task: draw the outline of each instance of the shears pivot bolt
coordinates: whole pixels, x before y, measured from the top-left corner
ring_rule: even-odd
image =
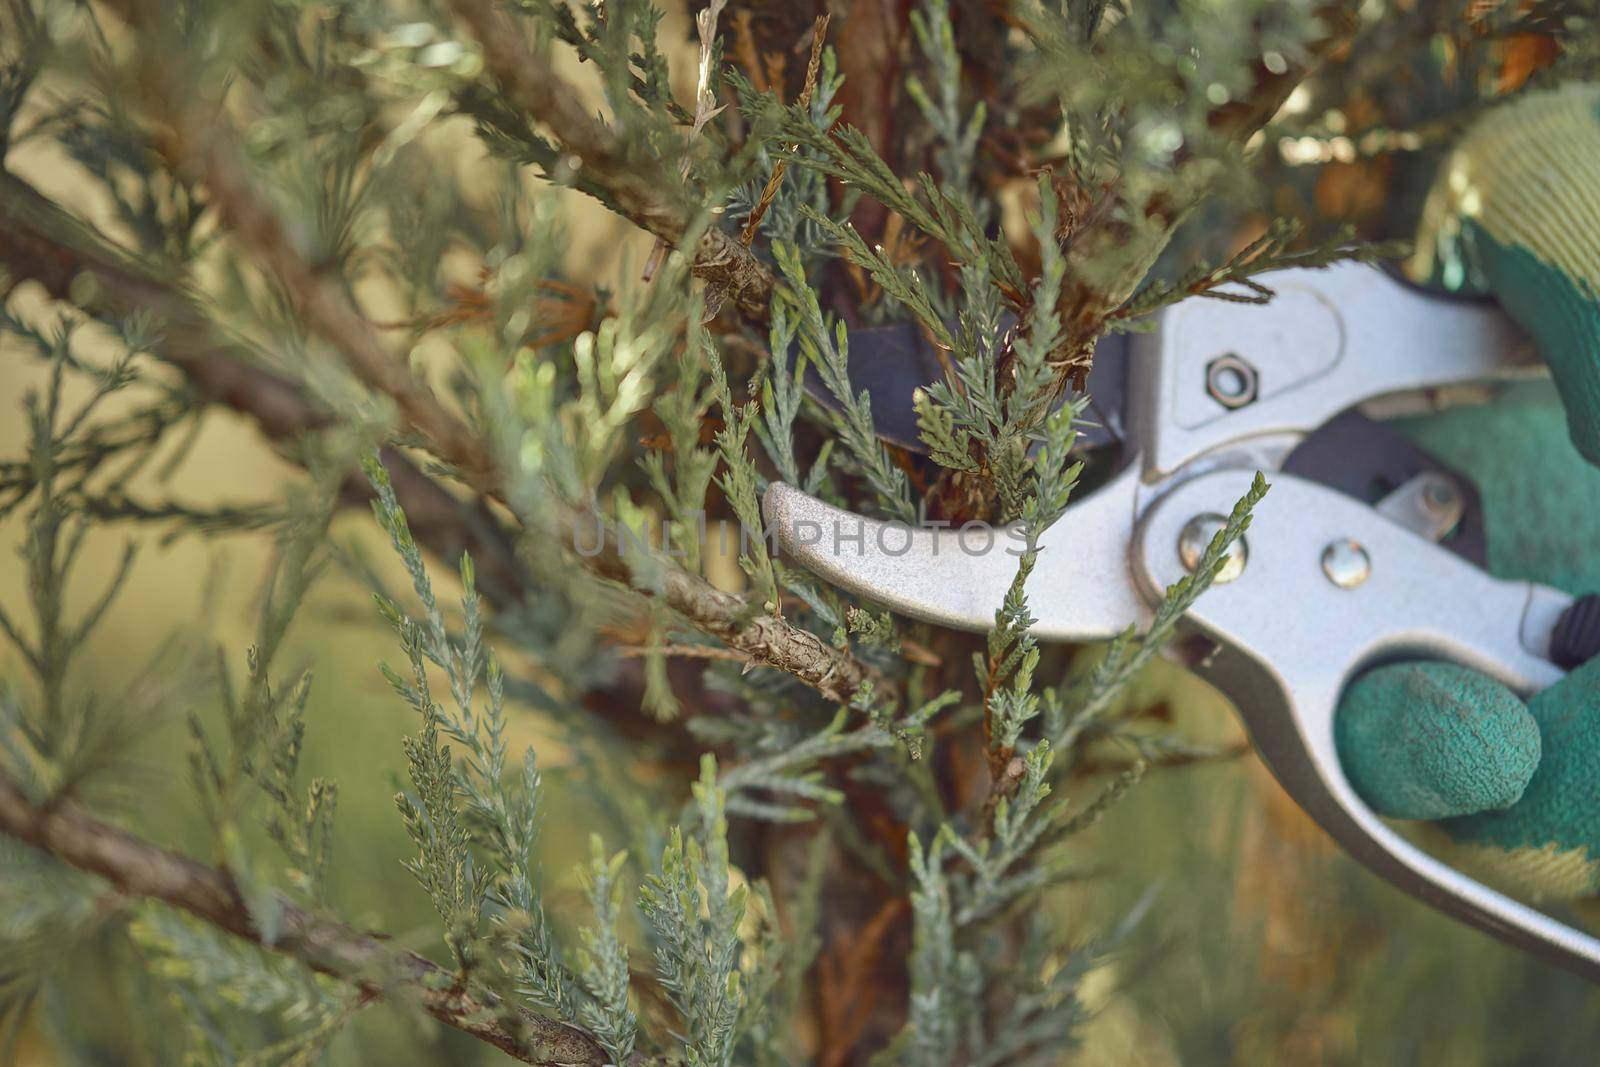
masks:
[[[1179,558],[1184,567],[1192,573],[1196,570],[1207,547],[1214,536],[1226,526],[1226,517],[1216,513],[1203,513],[1191,519],[1180,532],[1178,547]],[[1214,579],[1214,584],[1225,584],[1238,578],[1244,571],[1248,556],[1248,548],[1244,538],[1240,537],[1235,542]]]

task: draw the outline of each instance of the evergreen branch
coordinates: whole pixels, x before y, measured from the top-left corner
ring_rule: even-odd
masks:
[[[1094,340],[1104,331],[1108,317],[1134,294],[1189,213],[1213,192],[1220,168],[1202,159],[1184,160],[1192,174],[1180,183],[1146,183],[1143,191],[1132,196],[1119,189],[1101,200],[1065,240],[1066,281],[1060,304],[1067,332],[1058,366],[1080,389],[1086,381]],[[1253,70],[1250,90],[1210,111],[1207,124],[1209,136],[1242,149],[1248,139],[1274,116],[1296,86],[1309,75],[1316,62],[1352,38],[1360,25],[1353,0],[1330,0],[1316,10],[1327,31],[1304,46],[1305,62],[1287,63],[1272,69],[1258,62]]]
[[[953,262],[965,265],[987,256],[998,285],[1009,294],[1019,293],[1026,285],[1005,241],[988,237],[969,204],[936,184],[927,173],[917,174],[916,191],[911,190],[876,151],[865,133],[847,124],[831,130],[815,126],[807,110],[794,105],[782,111],[782,137],[796,148],[775,152],[780,159],[815,170],[867,195],[900,216],[923,233],[940,243]]]
[[[961,987],[959,971],[964,963],[956,947],[949,888],[942,870],[943,848],[955,835],[941,828],[926,850],[914,832],[908,836],[908,865],[916,884],[910,895],[914,918],[914,944],[910,958],[911,988],[907,1025],[910,1039],[908,1062],[927,1067],[950,1063],[957,1048],[959,1015],[963,1005],[954,1002]]]
[[[987,656],[974,656],[984,699],[984,731],[993,785],[998,791],[1010,782],[1005,772],[1025,724],[1038,713],[1038,698],[1032,691],[1032,678],[1040,656],[1037,639],[1029,632],[1035,621],[1027,602],[1026,584],[1038,559],[1040,538],[1065,511],[1083,465],[1068,463],[1076,433],[1072,424],[1085,406],[1080,399],[1063,405],[1045,419],[1043,444],[1034,463],[1034,492],[1027,497],[1020,520],[1026,544],[1015,576],[1000,607],[995,611],[995,626],[986,640]]]
[[[930,290],[913,267],[898,265],[881,246],[870,248],[852,224],[835,222],[806,205],[801,205],[800,213],[833,239],[840,247],[845,259],[868,272],[885,294],[911,311],[922,326],[928,330],[936,344],[945,349],[954,349],[957,345],[942,314],[932,304]]]
[[[621,907],[621,874],[627,858],[625,852],[619,852],[607,858],[599,835],[591,835],[591,863],[586,873],[587,891],[597,925],[582,931],[585,948],[581,977],[590,998],[580,1010],[580,1016],[606,1050],[613,1062],[624,1063],[632,1056],[638,1022],[629,1004],[630,976],[627,947],[619,938],[615,929]]]
[[[333,346],[347,367],[362,383],[390,400],[416,431],[429,441],[437,456],[454,466],[470,485],[496,485],[496,467],[489,450],[464,422],[445,408],[422,380],[382,344],[376,330],[337,278],[319,270],[259,186],[232,127],[218,106],[193,103],[187,86],[179,87],[167,71],[151,70],[148,82],[153,105],[170,124],[175,137],[170,149],[180,170],[189,172],[205,185],[222,220],[238,242],[277,281],[311,327]]]
[[[1287,269],[1326,267],[1345,260],[1366,263],[1403,257],[1410,252],[1410,242],[1400,241],[1365,243],[1355,241],[1353,228],[1342,227],[1327,239],[1302,249],[1289,249],[1304,230],[1303,222],[1293,219],[1278,219],[1269,224],[1266,232],[1220,264],[1200,264],[1173,282],[1155,282],[1147,285],[1106,318],[1113,329],[1194,295],[1238,303],[1267,303],[1276,293],[1254,277],[1267,272]]]
[[[1145,633],[1136,639],[1132,625],[1111,641],[1106,654],[1076,689],[1074,714],[1055,734],[1051,743],[1063,748],[1075,741],[1084,728],[1105,712],[1113,699],[1168,641],[1180,620],[1209,587],[1230,558],[1233,546],[1249,527],[1254,507],[1265,497],[1270,485],[1258,471],[1246,493],[1236,502],[1223,527],[1215,532],[1192,571],[1168,587]]]
[[[804,384],[807,361],[803,348],[793,344],[799,324],[781,302],[772,306],[772,318],[769,333],[769,351],[775,354],[768,364],[768,379],[762,384],[761,405],[762,418],[755,425],[757,435],[782,479],[798,485],[805,485],[796,456],[793,427],[805,394]],[[826,470],[828,455],[832,447],[832,440],[825,443],[813,471]],[[793,367],[789,366],[785,354],[793,352]]]
[[[456,977],[420,955],[395,948],[381,938],[311,912],[279,894],[272,903],[278,914],[276,937],[267,939],[233,880],[227,874],[99,820],[83,808],[68,803],[43,810],[34,808],[10,777],[0,774],[0,831],[69,866],[102,877],[125,895],[164,902],[261,948],[294,958],[313,970],[351,983],[366,995],[378,998],[394,991],[413,999],[433,1018],[489,1044],[521,1062],[549,1067],[602,1067],[610,1061],[603,1049],[584,1031],[508,1005],[490,993],[464,987]]]
[[[431,393],[380,346],[371,325],[331,282],[324,282],[294,247],[280,219],[258,198],[229,131],[213,119],[191,132],[190,141],[199,138],[199,158],[215,195],[238,236],[268,264],[301,303],[303,312],[338,349],[349,367],[370,386],[389,397],[469,483],[492,496],[504,497],[503,476],[481,440],[441,407]],[[623,576],[636,592],[653,596],[658,586],[666,603],[701,628],[764,663],[788,671],[833,699],[847,700],[866,678],[865,668],[847,654],[777,617],[767,626],[749,618],[743,599],[718,592],[710,583],[655,555],[640,568],[629,563],[621,552],[608,549],[588,562],[607,577]]]
[[[691,344],[702,345],[711,369],[713,386],[723,414],[723,427],[716,433],[716,442],[726,470],[719,482],[743,529],[760,530],[762,521],[758,489],[759,473],[746,445],[749,430],[757,418],[757,405],[753,400],[741,405],[735,401],[720,357],[710,340],[698,326],[691,326]],[[761,536],[748,541],[749,551],[741,551],[740,565],[751,581],[754,593],[774,615],[781,612],[779,585],[767,541]]]
[[[74,279],[86,272],[103,284],[94,287],[106,313],[143,306],[155,310],[163,320],[162,356],[188,375],[202,399],[250,414],[269,438],[287,444],[331,422],[294,383],[248,363],[242,350],[222,341],[187,294],[157,279],[69,214],[13,176],[0,172],[0,238],[0,260],[15,277],[37,279],[56,299],[69,299]],[[642,595],[657,597],[696,627],[758,663],[790,673],[831,700],[847,701],[872,674],[864,664],[809,632],[773,615],[750,618],[745,602],[671,562],[660,560],[660,585],[653,586],[636,577],[621,553],[608,544],[597,556],[582,561],[599,575],[626,583]],[[519,601],[528,584],[512,554],[509,534],[484,511],[463,504],[398,454],[386,449],[382,455],[419,542],[452,561],[470,549],[482,570],[492,563],[496,580],[485,583],[485,593],[504,608]],[[354,471],[342,486],[343,499],[364,503],[372,498],[371,486]],[[561,530],[588,529],[594,524],[569,521],[559,525]],[[497,478],[479,489],[493,494]]]
[[[296,384],[257,365],[239,344],[220,335],[197,305],[194,295],[134,258],[16,176],[0,170],[0,261],[14,282],[33,279],[55,300],[74,302],[88,314],[110,320],[121,319],[141,310],[160,321],[160,335],[151,352],[182,370],[202,402],[220,404],[252,415],[272,439],[286,441],[330,422],[319,416]],[[97,284],[74,289],[72,283],[83,274]]]
[[[916,514],[905,472],[895,465],[886,447],[876,436],[868,393],[856,391],[848,376],[848,332],[843,322],[829,322],[808,283],[799,253],[792,245],[776,244],[773,249],[787,284],[778,291],[778,296],[788,306],[799,325],[798,336],[808,362],[817,367],[820,376],[840,406],[839,437],[873,489],[881,506],[892,518],[908,523],[915,522]]]
[[[946,185],[958,195],[968,195],[972,185],[978,140],[987,118],[987,106],[981,98],[965,118],[960,112],[961,62],[947,0],[924,0],[921,10],[914,9],[909,12],[909,19],[916,39],[933,75],[937,99],[916,75],[908,77],[905,89],[941,143],[938,153],[939,171]]]
[[[558,77],[550,64],[529,50],[517,23],[497,10],[493,0],[451,0],[450,7],[472,32],[483,51],[485,67],[516,105],[549,128],[564,148],[581,159],[584,182],[604,188],[614,206],[631,221],[673,245],[680,245],[693,228],[698,213],[678,175],[631,151],[586,110],[581,93]],[[748,317],[765,319],[773,285],[772,271],[735,237],[711,225],[701,232],[693,252],[694,273],[721,289]]]
[[[298,384],[257,364],[247,350],[220,332],[201,311],[192,294],[145,267],[16,176],[0,171],[0,263],[14,280],[35,280],[56,301],[75,301],[87,314],[118,321],[141,309],[156,316],[161,331],[151,353],[182,372],[196,401],[230,409],[250,417],[262,434],[297,460],[305,459],[295,446],[301,439],[333,424],[333,417],[314,402]],[[486,510],[461,502],[399,452],[387,447],[380,455],[420,543],[451,564],[469,550],[486,576],[485,592],[503,608],[521,601],[529,582],[513,555],[510,535]],[[341,481],[340,503],[365,505],[373,496],[369,482],[354,469]],[[95,284],[73,287],[80,275]]]

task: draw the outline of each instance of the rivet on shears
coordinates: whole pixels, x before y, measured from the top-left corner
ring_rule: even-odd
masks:
[[[1367,550],[1359,543],[1349,538],[1341,538],[1328,544],[1322,554],[1321,563],[1324,573],[1333,584],[1343,589],[1353,589],[1364,583],[1371,574],[1371,561]]]
[[[1185,568],[1191,572],[1197,568],[1204,553],[1212,538],[1226,526],[1227,520],[1224,516],[1214,513],[1203,513],[1191,519],[1180,532],[1178,547],[1179,558]],[[1240,537],[1235,541],[1228,556],[1214,579],[1214,584],[1225,584],[1238,578],[1244,571],[1248,556],[1248,548],[1244,538]]]

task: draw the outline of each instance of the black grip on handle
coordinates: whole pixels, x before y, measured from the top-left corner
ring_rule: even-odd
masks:
[[[1551,635],[1550,659],[1563,670],[1572,671],[1600,654],[1600,594],[1589,594],[1578,598],[1561,614]]]

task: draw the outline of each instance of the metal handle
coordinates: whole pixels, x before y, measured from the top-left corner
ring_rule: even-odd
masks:
[[[1571,598],[1533,583],[1500,581],[1358,503],[1313,483],[1280,473],[1252,525],[1247,563],[1238,578],[1203,595],[1187,619],[1221,646],[1205,674],[1235,702],[1258,750],[1286,791],[1356,859],[1417,899],[1536,955],[1600,983],[1600,941],[1463,875],[1419,849],[1386,824],[1357,797],[1342,770],[1335,745],[1334,718],[1343,687],[1361,670],[1378,662],[1406,658],[1446,659],[1483,671],[1525,695],[1543,688],[1563,675],[1546,657],[1550,629]],[[1249,472],[1225,470],[1195,477],[1154,503],[1136,537],[1135,567],[1151,593],[1183,575],[1177,547],[1183,528],[1197,515],[1226,512],[1250,484]],[[1331,547],[1339,566],[1325,562]]]

